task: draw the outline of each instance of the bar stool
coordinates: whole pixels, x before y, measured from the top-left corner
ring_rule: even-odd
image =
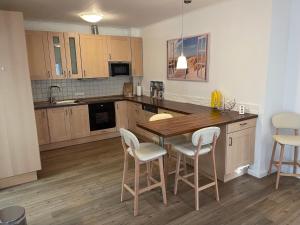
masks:
[[[299,177],[300,174],[297,174],[297,167],[300,167],[298,160],[298,146],[300,146],[300,136],[298,135],[298,131],[300,128],[300,114],[289,112],[286,112],[277,114],[272,117],[272,124],[276,129],[274,137],[273,135],[274,142],[271,159],[269,169],[269,174],[271,174],[273,164],[277,168],[276,189],[278,189],[279,185],[280,176],[290,176]],[[285,149],[285,145],[294,146],[294,162],[289,162],[283,161],[284,153]],[[281,170],[282,164],[293,165],[293,173],[282,173]],[[290,129],[294,130],[294,135],[280,135],[279,132],[280,129]],[[277,144],[281,146],[279,161],[274,161]]]
[[[138,203],[139,195],[154,188],[161,187],[162,191],[163,198],[163,202],[166,206],[167,202],[163,164],[163,156],[167,153],[165,149],[153,143],[140,143],[135,135],[129,131],[123,128],[120,128],[121,139],[124,152],[124,166],[122,183],[121,198],[121,202],[123,202],[125,189],[134,196],[134,216],[138,215]],[[128,155],[134,158],[135,163],[134,186],[134,190],[126,183],[127,179],[128,167]],[[141,190],[139,186],[140,170],[140,164],[146,164],[147,172],[147,187],[142,189]],[[159,164],[160,178],[160,182],[150,176],[150,162],[155,161],[153,160],[158,160]],[[153,182],[153,184],[150,183]]]
[[[176,172],[174,171],[169,172],[169,162],[167,161],[171,160],[172,156],[171,152],[172,150],[172,145],[188,141],[187,136],[183,135],[177,135],[179,136],[170,137],[166,139],[165,140],[165,147],[167,151],[168,157],[166,158],[169,158],[165,160],[165,177],[174,173]],[[160,114],[156,114],[150,117],[149,122],[156,121],[160,120],[173,118],[173,115],[166,113],[158,113]],[[184,155],[183,160],[183,164],[184,168],[183,169],[186,175],[187,171],[186,157]],[[152,140],[155,141],[157,140]]]
[[[180,180],[184,181],[187,184],[195,189],[195,208],[198,212],[199,208],[199,192],[210,187],[215,186],[216,195],[216,199],[219,203],[219,196],[217,178],[216,170],[215,153],[215,149],[217,140],[220,134],[220,128],[216,127],[211,127],[207,128],[201,129],[193,133],[191,142],[188,142],[174,145],[173,147],[177,152],[177,159],[175,181],[174,192],[175,196],[177,194],[178,182]],[[198,167],[198,159],[200,155],[207,154],[211,152],[212,160],[213,177],[212,182],[203,186],[199,187],[198,172],[199,174]],[[182,154],[194,160],[194,172],[183,176],[180,175],[180,163]],[[191,183],[187,178],[194,175],[194,183]]]

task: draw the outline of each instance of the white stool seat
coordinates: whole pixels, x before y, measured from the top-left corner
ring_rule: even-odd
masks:
[[[288,145],[296,146],[300,146],[300,136],[284,135],[273,135],[274,140],[279,143],[281,144]]]
[[[167,152],[167,151],[158,145],[151,143],[140,143],[140,148],[134,152],[140,161],[147,161],[156,159],[166,154]],[[131,147],[130,146],[127,150],[130,155],[134,157]]]
[[[190,157],[195,156],[195,155],[197,151],[197,147],[192,144],[192,142],[187,142],[183,143],[175,144],[173,146],[174,150],[178,151],[185,155],[190,156]],[[199,151],[199,155],[203,155],[209,153],[211,150],[211,144],[209,144],[207,145],[201,146],[201,150]]]

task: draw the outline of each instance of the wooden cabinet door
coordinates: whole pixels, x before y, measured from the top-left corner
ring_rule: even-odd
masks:
[[[49,127],[50,139],[51,143],[55,143],[56,142],[70,140],[71,138],[71,131],[68,107],[58,107],[60,108],[55,108],[47,109]]]
[[[52,75],[52,79],[66,79],[67,77],[66,56],[65,47],[65,43],[63,33],[55,32],[48,32],[48,38],[50,57]]]
[[[132,37],[131,40],[131,45],[132,63],[132,75],[135,76],[143,76],[143,47],[142,38]]]
[[[105,37],[101,36],[89,35],[80,35],[81,57],[82,62],[83,78],[88,78],[109,77],[107,57],[107,43]]]
[[[227,142],[226,163],[226,173],[231,173],[235,171],[237,169],[242,166],[245,166],[252,163],[253,161],[254,148],[255,136],[255,128],[253,127],[251,128],[250,128],[227,134]]]
[[[127,129],[128,127],[128,114],[127,101],[118,101],[120,102],[115,102],[116,115],[116,119],[117,129],[118,131],[120,128],[124,128]]]
[[[39,145],[49,144],[50,142],[49,129],[48,124],[47,111],[46,109],[42,109],[40,110],[35,110],[35,115],[37,131]]]
[[[77,33],[64,33],[65,50],[66,54],[66,59],[67,77],[69,78],[73,78],[75,79],[82,78],[81,60],[81,56],[79,38],[79,34]]]
[[[8,177],[32,172],[41,169],[40,155],[37,137],[32,98],[32,92],[28,64],[24,26],[22,13],[9,11],[0,11],[0,87],[0,150],[0,179]]]
[[[107,42],[108,44],[109,60],[112,61],[126,61],[130,62],[131,60],[131,52],[130,41],[130,37],[120,36],[109,36],[106,38],[108,38]]]
[[[43,80],[50,79],[51,77],[50,56],[49,58],[48,34],[47,32],[37,31],[26,31],[26,36],[27,52],[29,64],[29,68],[31,80]]]
[[[69,107],[70,119],[71,135],[71,139],[86,137],[90,135],[89,117],[88,106],[88,105],[83,105],[79,106]]]
[[[128,122],[128,129],[135,132],[136,128],[137,117],[138,115],[138,111],[136,107],[135,103],[131,102],[127,102],[127,106]]]

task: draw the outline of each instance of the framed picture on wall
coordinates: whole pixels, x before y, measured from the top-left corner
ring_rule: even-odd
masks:
[[[181,50],[182,42],[181,38],[177,39],[167,40],[167,76],[168,80],[198,81],[208,81],[208,70],[209,38],[209,34],[204,34],[202,35],[192,36],[183,38],[183,52],[187,59],[188,68],[186,70],[184,69],[177,70],[176,67],[178,57],[181,55]]]

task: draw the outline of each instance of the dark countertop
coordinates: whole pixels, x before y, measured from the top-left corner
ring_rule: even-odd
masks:
[[[153,105],[163,109],[169,110],[185,114],[194,114],[183,117],[188,119],[189,118],[204,124],[211,119],[213,123],[219,125],[237,122],[249,119],[257,118],[258,116],[254,114],[250,114],[240,115],[236,111],[223,112],[213,109],[210,107],[193,104],[188,103],[184,103],[167,100],[158,100],[145,96],[137,97],[137,96],[130,98],[119,95],[117,96],[110,96],[100,97],[84,98],[78,99],[77,98],[78,102],[70,104],[51,104],[48,102],[35,102],[34,105],[35,109],[40,109],[72,106],[90,104],[95,103],[99,103],[115,101],[121,101],[125,100],[143,104]],[[143,126],[144,129],[149,130],[150,127]],[[172,120],[178,124],[176,117]],[[183,123],[187,123],[189,121],[182,121]],[[156,123],[154,121],[153,125],[154,127]],[[170,118],[169,122],[173,122]]]

